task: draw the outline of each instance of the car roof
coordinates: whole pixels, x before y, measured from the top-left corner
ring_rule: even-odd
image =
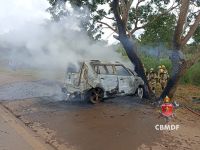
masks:
[[[93,60],[88,60],[90,61],[85,61],[86,64],[93,64],[106,65],[121,65],[123,64],[117,61],[107,61]]]

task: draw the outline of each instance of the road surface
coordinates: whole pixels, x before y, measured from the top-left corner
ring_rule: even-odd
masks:
[[[54,148],[47,144],[40,138],[29,129],[21,122],[16,118],[6,109],[1,105],[0,106],[0,150],[53,150]]]
[[[70,101],[72,102],[60,101],[54,97],[60,92],[57,82],[47,80],[35,79],[33,80],[31,76],[8,74],[1,72],[0,77],[0,100],[5,100],[0,103],[11,112],[0,112],[0,132],[1,136],[0,143],[4,149],[12,150],[13,147],[15,150],[32,149],[41,149],[48,144],[58,150],[64,150],[68,149],[73,150],[102,150],[107,149],[112,150],[130,150],[137,149],[141,150],[150,149],[160,149],[164,150],[175,149],[179,150],[188,149],[198,150],[200,143],[200,118],[180,108],[176,113],[176,118],[173,119],[171,123],[180,125],[179,131],[155,131],[155,124],[165,124],[164,119],[159,117],[158,109],[156,109],[148,105],[144,105],[138,102],[139,100],[135,97],[121,97],[113,99],[109,99],[104,102],[97,105],[91,105],[82,101]],[[32,130],[34,134],[30,134],[26,132],[27,127]],[[35,135],[41,136],[41,140],[35,137]],[[7,117],[8,114],[13,117]],[[11,122],[9,118],[13,118]],[[46,142],[43,144],[43,139]],[[21,123],[15,123],[21,121]]]

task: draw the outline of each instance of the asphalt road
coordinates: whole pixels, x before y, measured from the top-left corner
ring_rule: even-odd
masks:
[[[167,131],[164,135],[162,131],[155,131],[155,124],[165,124],[164,119],[159,117],[158,110],[150,106],[141,104],[138,98],[131,96],[108,99],[104,102],[96,105],[92,105],[80,100],[66,102],[59,99],[60,88],[57,82],[47,80],[27,81],[20,80],[20,82],[6,82],[9,80],[1,80],[8,83],[0,85],[0,97],[2,105],[9,109],[12,114],[22,121],[27,126],[32,129],[35,133],[43,138],[45,142],[51,145],[58,150],[64,150],[68,149],[73,150],[122,150],[145,149],[192,149],[197,149],[200,143],[198,120],[200,119],[190,115],[186,116],[184,111],[178,114],[180,119],[176,119],[174,123],[180,124],[180,131],[175,132],[170,135]],[[1,128],[4,122],[0,122]]]
[[[8,106],[11,110],[23,120],[28,121],[29,126],[34,130],[40,132],[41,129],[50,129],[49,133],[51,141],[57,140],[56,146],[63,143],[66,147],[83,150],[102,150],[106,149],[123,150],[121,149],[129,150],[138,149],[141,145],[152,146],[155,142],[159,142],[162,135],[162,132],[155,130],[155,125],[159,123],[163,123],[164,119],[158,119],[159,114],[150,106],[143,105],[138,103],[138,99],[134,97],[121,97],[113,99],[109,99],[102,103],[96,105],[92,105],[82,101],[74,101],[70,102],[62,101],[55,101],[49,97],[45,97],[39,98],[25,100],[21,100],[9,102],[4,102],[4,105]],[[51,135],[51,131],[56,133]]]

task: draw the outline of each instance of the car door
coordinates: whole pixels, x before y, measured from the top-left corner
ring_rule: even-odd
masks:
[[[118,92],[118,79],[116,75],[114,73],[114,69],[112,65],[98,65],[98,75],[100,82],[101,85],[105,91],[111,93],[109,94],[116,93]]]
[[[119,92],[120,93],[123,95],[128,94],[133,94],[135,92],[135,88],[136,88],[134,83],[135,81],[135,76],[128,71],[124,66],[120,65],[115,65],[115,69],[118,80]]]

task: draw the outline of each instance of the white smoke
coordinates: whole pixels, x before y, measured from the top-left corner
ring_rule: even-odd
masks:
[[[0,0],[0,18],[1,22],[0,27],[0,52],[5,51],[4,49],[6,46],[6,56],[9,60],[9,64],[11,67],[18,68],[22,66],[26,66],[35,68],[50,69],[54,69],[58,68],[63,69],[67,67],[71,63],[75,63],[82,60],[98,59],[103,60],[120,60],[120,56],[115,52],[113,48],[107,47],[105,43],[101,42],[92,42],[85,32],[80,31],[80,20],[76,17],[79,12],[72,11],[75,13],[70,15],[63,19],[59,22],[52,22],[50,19],[50,14],[45,10],[49,7],[48,0],[8,0],[6,1]]]
[[[21,28],[27,24],[28,22],[31,23],[35,23],[39,24],[43,22],[45,18],[50,18],[50,16],[47,12],[43,11],[50,6],[47,0],[26,0],[28,1],[20,0],[9,0],[3,1],[5,0],[0,0],[0,18],[1,22],[0,27],[0,34],[11,31],[12,30],[16,30]]]

